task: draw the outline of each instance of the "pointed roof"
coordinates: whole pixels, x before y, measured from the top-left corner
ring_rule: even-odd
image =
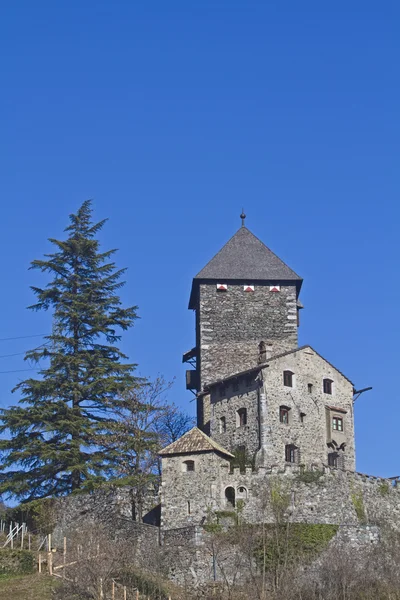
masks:
[[[195,290],[200,280],[213,280],[223,282],[237,280],[250,282],[255,281],[291,282],[295,283],[299,290],[303,280],[247,228],[243,225],[221,249],[194,278],[191,298],[189,307],[194,309]]]
[[[159,455],[163,456],[181,454],[191,454],[199,452],[205,452],[216,451],[228,457],[233,457],[233,455],[213,440],[198,428],[194,427],[177,440],[160,451]]]

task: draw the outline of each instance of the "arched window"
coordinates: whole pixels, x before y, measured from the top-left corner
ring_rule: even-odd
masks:
[[[332,387],[333,381],[330,379],[327,378],[323,379],[323,389],[324,393],[332,395]]]
[[[223,416],[220,418],[219,425],[219,432],[221,433],[225,433],[226,431],[226,418],[227,417]]]
[[[227,507],[234,508],[235,506],[235,489],[232,487],[228,487],[225,491],[225,495],[226,503]]]
[[[279,411],[280,422],[285,424],[289,424],[289,415],[290,407],[284,406],[280,406]]]
[[[247,409],[245,408],[240,408],[237,412],[237,417],[236,419],[237,423],[237,427],[241,427],[247,425]]]
[[[242,499],[247,499],[248,491],[247,493],[247,488],[243,486],[239,486],[237,490],[238,494],[238,497]]]
[[[187,460],[183,462],[183,471],[186,472],[194,472],[195,470],[195,462],[192,460]]]
[[[291,463],[298,463],[299,455],[299,448],[292,444],[285,446],[285,461]]]
[[[293,387],[293,372],[292,372],[289,370],[285,370],[283,373],[283,378],[284,386],[291,387]]]

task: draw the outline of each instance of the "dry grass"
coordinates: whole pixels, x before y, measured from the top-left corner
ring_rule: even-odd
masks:
[[[35,574],[31,575],[0,578],[0,600],[53,600],[52,591],[58,583],[55,579],[48,576]]]

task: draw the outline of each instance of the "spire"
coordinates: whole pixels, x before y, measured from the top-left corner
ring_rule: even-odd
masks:
[[[245,223],[246,215],[244,212],[244,210],[242,207],[242,212],[240,216],[240,217],[242,221],[242,227],[245,227]]]

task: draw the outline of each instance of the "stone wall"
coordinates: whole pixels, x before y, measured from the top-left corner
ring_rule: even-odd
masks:
[[[240,446],[244,446],[248,455],[254,457],[260,446],[259,425],[259,381],[252,378],[250,382],[244,377],[236,381],[213,389],[210,395],[211,399],[210,422],[210,435],[221,445],[232,452]],[[246,425],[238,426],[238,411],[244,408],[248,419]],[[225,418],[226,432],[221,425],[221,417]]]
[[[328,442],[333,446],[335,442],[339,449],[345,443],[344,450],[338,450],[342,469],[355,470],[353,395],[353,384],[309,346],[296,352],[270,361],[268,368],[263,369],[264,393],[264,411],[262,427],[264,431],[264,460],[259,462],[265,466],[282,465],[285,460],[285,445],[294,444],[298,449],[297,462],[306,466],[327,464],[328,453],[333,451],[334,447],[328,447]],[[280,423],[280,406],[285,406],[290,409],[288,423]],[[293,387],[284,386],[283,375],[284,370],[292,371]],[[342,419],[343,431],[332,430],[332,420],[335,416]],[[323,378],[332,380],[332,394],[323,393]],[[309,392],[309,383],[312,387]]]
[[[336,452],[339,467],[354,471],[355,464],[353,398],[353,384],[309,346],[283,356],[270,359],[267,367],[258,372],[230,379],[221,384],[211,387],[209,394],[203,398],[209,434],[223,447],[232,452],[239,446],[245,446],[248,456],[254,457],[258,466],[284,466],[286,461],[285,448],[288,444],[296,447],[295,462],[309,468],[313,466],[328,464],[328,453]],[[238,427],[238,411],[244,407],[247,412],[247,425]],[[283,375],[285,370],[292,372],[292,387],[285,386]],[[323,387],[324,377],[332,380],[332,394],[325,393]],[[333,418],[340,420],[344,430],[333,430]],[[280,407],[288,410],[287,419],[280,420]],[[225,418],[226,431],[221,425],[221,418]]]
[[[215,283],[200,284],[197,322],[198,320],[196,345],[199,350],[198,368],[200,375],[200,390],[207,384],[256,365],[258,358],[258,345],[260,341],[265,341],[271,356],[298,347],[297,327],[296,286],[281,286],[281,292],[269,292],[269,285],[256,284],[254,292],[244,292],[243,284],[229,283],[227,292],[217,292]]]
[[[158,545],[159,537],[159,528],[132,520],[132,496],[130,487],[115,488],[109,487],[97,489],[91,493],[72,495],[56,499],[54,509],[54,519],[53,542],[55,546],[62,547],[64,536],[69,537],[76,531],[86,527],[94,527],[99,526],[116,539],[130,539],[136,545],[141,547],[142,543]],[[158,495],[149,493],[145,503],[148,511],[160,501]]]
[[[209,509],[213,508],[218,505],[221,487],[221,477],[229,468],[229,459],[215,452],[199,452],[193,455],[167,456],[162,456],[162,467],[163,477],[161,489],[161,528],[167,529],[183,528],[192,525],[199,525]],[[194,461],[194,471],[185,471],[185,462],[189,459]]]
[[[165,477],[162,487],[162,529],[171,529],[193,525],[199,525],[212,514],[222,511],[234,511],[230,498],[234,492],[236,508],[238,500],[242,500],[242,515],[248,523],[274,522],[274,505],[270,498],[281,496],[287,504],[285,512],[288,518],[296,522],[356,525],[367,522],[375,524],[384,521],[399,527],[400,521],[400,489],[391,481],[325,467],[321,470],[303,471],[300,467],[288,465],[281,469],[260,467],[255,473],[250,467],[243,473],[236,467],[231,473],[229,462],[216,454],[211,462],[209,453],[190,455],[196,462],[197,472],[189,473],[182,472],[181,462],[189,456],[163,457]],[[208,479],[203,477],[208,471]]]

